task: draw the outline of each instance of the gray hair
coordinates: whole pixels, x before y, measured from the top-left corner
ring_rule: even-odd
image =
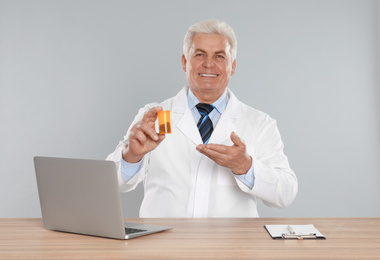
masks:
[[[235,34],[231,26],[224,22],[217,20],[203,20],[189,27],[184,39],[183,46],[183,53],[186,58],[192,42],[193,37],[197,34],[216,34],[225,36],[228,40],[231,47],[231,51],[232,63],[236,59],[237,49],[237,42]]]

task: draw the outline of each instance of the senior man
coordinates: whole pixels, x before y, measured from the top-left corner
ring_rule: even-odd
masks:
[[[189,28],[185,36],[181,61],[188,83],[177,95],[161,103],[152,103],[139,110],[124,139],[106,159],[116,161],[119,166],[120,191],[125,192],[132,190],[143,180],[144,186],[144,197],[140,210],[140,217],[258,217],[257,202],[259,198],[268,206],[281,208],[290,205],[297,194],[298,184],[296,176],[290,168],[287,158],[283,152],[283,144],[275,120],[264,113],[248,106],[239,101],[227,86],[236,68],[237,41],[232,28],[226,23],[216,20],[207,20],[196,23]],[[155,124],[159,110],[171,110],[172,133],[165,135],[156,133]]]

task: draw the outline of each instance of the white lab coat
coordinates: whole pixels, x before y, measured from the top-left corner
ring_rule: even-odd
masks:
[[[119,172],[120,191],[125,192],[132,190],[143,180],[144,186],[144,197],[140,211],[140,217],[258,217],[257,206],[257,199],[261,199],[266,204],[273,207],[285,207],[291,204],[297,193],[298,187],[297,178],[289,166],[287,157],[283,154],[283,144],[275,121],[266,114],[250,107],[239,101],[229,89],[229,101],[225,111],[221,116],[208,143],[231,145],[230,135],[233,130],[245,141],[248,153],[253,159],[255,182],[252,190],[236,178],[230,169],[220,166],[196,150],[196,145],[203,143],[191,111],[187,104],[187,94],[188,87],[184,87],[176,96],[161,103],[153,103],[145,106],[139,112],[131,126],[141,119],[145,111],[152,107],[161,105],[164,110],[171,110],[172,134],[167,134],[165,139],[158,147],[143,158],[143,165],[140,171],[128,183],[124,183]],[[120,142],[115,151],[106,158],[120,164],[123,145],[128,143],[129,129],[124,140]]]

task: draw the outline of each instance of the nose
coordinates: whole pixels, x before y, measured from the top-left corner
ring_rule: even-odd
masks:
[[[212,57],[207,57],[204,61],[202,65],[203,65],[204,68],[210,68],[214,66],[215,64]]]

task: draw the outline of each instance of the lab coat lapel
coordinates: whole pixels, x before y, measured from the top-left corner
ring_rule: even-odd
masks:
[[[217,125],[214,130],[210,138],[209,144],[210,143],[223,144],[230,139],[231,132],[234,131],[236,132],[236,128],[231,119],[232,118],[228,118],[225,114],[222,114]]]
[[[178,121],[177,126],[193,143],[197,145],[202,143],[201,137],[194,121],[194,118],[189,108],[187,108],[184,114],[180,120]]]
[[[234,123],[235,119],[243,117],[243,111],[241,102],[240,102],[230,90],[228,90],[229,100],[226,109],[220,118],[211,136],[209,143],[226,144],[230,143],[230,136],[233,131],[237,132],[237,129]]]
[[[184,134],[196,145],[201,144],[202,142],[198,129],[194,121],[194,117],[191,111],[188,107],[187,98],[187,86],[180,91],[174,99],[173,104],[172,110],[173,114],[173,122],[180,130]]]

